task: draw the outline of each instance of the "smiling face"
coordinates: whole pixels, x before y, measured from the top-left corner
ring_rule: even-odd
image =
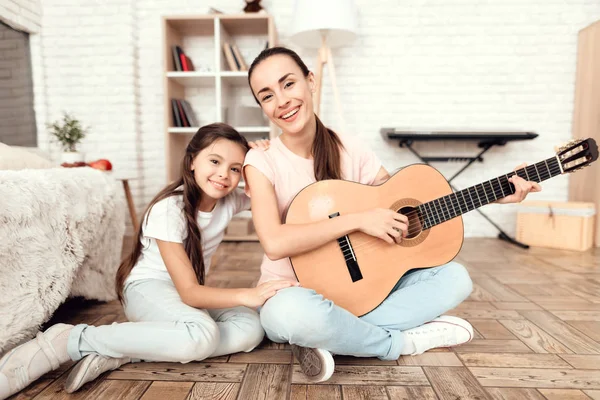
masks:
[[[191,167],[196,183],[209,198],[216,200],[224,197],[236,188],[241,178],[241,171],[246,152],[239,144],[226,139],[219,139],[199,152],[193,161]]]
[[[300,68],[290,56],[278,54],[265,59],[256,66],[250,79],[251,88],[263,111],[271,121],[277,125],[284,133],[295,134],[301,132],[310,124],[314,125],[314,117],[312,95],[316,84],[312,71],[305,77]]]

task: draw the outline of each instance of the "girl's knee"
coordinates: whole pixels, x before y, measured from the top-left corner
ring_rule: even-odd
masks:
[[[265,333],[261,323],[259,315],[255,312],[249,309],[248,311],[238,315],[235,322],[239,327],[239,333],[240,337],[238,342],[239,344],[239,351],[249,352],[259,345],[262,341]]]
[[[213,321],[203,321],[199,322],[194,322],[186,323],[189,334],[189,339],[184,343],[174,346],[174,355],[180,362],[185,363],[193,361],[198,361],[207,358],[215,352],[219,344],[220,336],[217,324]]]

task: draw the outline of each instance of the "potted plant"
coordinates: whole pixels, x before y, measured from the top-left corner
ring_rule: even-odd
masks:
[[[84,155],[77,150],[77,146],[86,135],[89,128],[82,128],[80,121],[65,112],[62,121],[56,121],[51,124],[47,124],[50,134],[54,137],[54,141],[59,142],[63,150],[61,161],[67,163],[84,162]]]

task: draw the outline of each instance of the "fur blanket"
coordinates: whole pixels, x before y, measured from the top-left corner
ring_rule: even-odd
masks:
[[[125,202],[121,183],[106,173],[89,168],[53,168],[12,171],[0,171],[0,354],[17,344],[34,336],[41,324],[48,321],[58,306],[70,296],[82,296],[86,298],[106,301],[115,299],[114,278],[120,260],[123,236],[125,228]]]

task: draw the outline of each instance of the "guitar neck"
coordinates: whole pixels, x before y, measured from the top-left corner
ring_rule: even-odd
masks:
[[[528,181],[541,182],[563,173],[560,163],[556,156],[490,180],[428,202],[417,207],[422,217],[423,229],[427,229],[507,196],[515,193],[515,188],[508,180],[511,176],[516,175]]]

